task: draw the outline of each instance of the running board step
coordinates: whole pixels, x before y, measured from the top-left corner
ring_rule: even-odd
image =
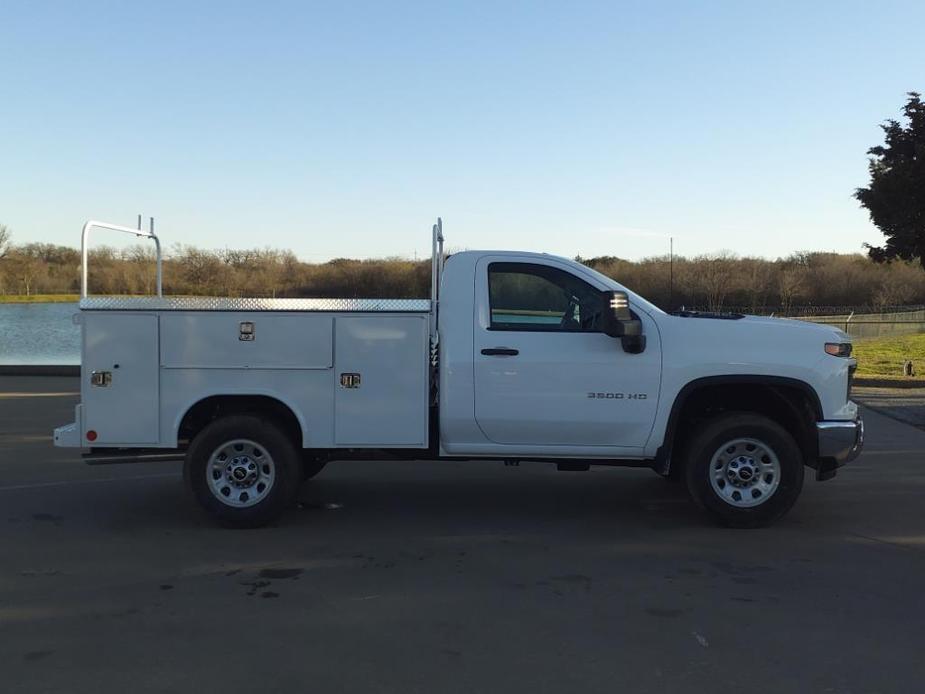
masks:
[[[170,462],[183,461],[186,452],[177,450],[153,449],[98,449],[82,455],[83,461],[89,465],[99,465],[133,463],[160,462]]]
[[[590,463],[578,461],[566,461],[557,463],[557,470],[562,471],[588,471],[590,468]]]

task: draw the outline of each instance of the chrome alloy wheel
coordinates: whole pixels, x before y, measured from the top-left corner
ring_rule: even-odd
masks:
[[[240,508],[252,506],[260,501],[268,494],[274,483],[276,471],[273,459],[263,447],[253,441],[245,439],[235,439],[222,444],[211,455],[205,472],[211,493],[220,501],[229,506]]]
[[[779,486],[781,475],[781,467],[778,457],[768,445],[758,440],[749,438],[739,438],[727,442],[720,446],[712,457],[710,467],[710,482],[715,493],[729,505],[740,508],[750,508],[758,506],[770,499]]]

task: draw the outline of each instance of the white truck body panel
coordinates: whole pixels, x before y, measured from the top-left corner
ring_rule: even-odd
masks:
[[[335,386],[335,430],[334,445],[338,447],[372,447],[395,446],[424,449],[428,445],[429,345],[427,316],[391,316],[387,319],[377,316],[339,316],[336,321],[336,373],[341,374],[358,374],[361,379],[358,388]]]
[[[160,316],[161,367],[165,369],[259,369],[330,370],[334,362],[333,342],[334,318],[331,314],[266,313],[257,318],[253,313],[231,312],[163,312]],[[241,340],[239,335],[241,323],[251,323],[254,327],[253,340]]]
[[[648,321],[652,336],[644,353],[634,356],[615,348],[614,339],[600,332],[493,332],[490,328],[488,285],[483,280],[491,263],[509,260],[509,255],[483,255],[477,263],[475,338],[472,356],[475,366],[475,418],[488,442],[507,445],[607,447],[606,455],[639,455],[649,437],[658,401],[661,364],[661,350],[654,322]],[[500,346],[518,349],[517,359],[482,355],[480,350]],[[533,259],[532,265],[545,265],[568,271],[569,266],[554,258]]]
[[[428,314],[420,312],[389,313],[241,311],[125,310],[132,302],[122,298],[119,310],[86,309],[80,314],[83,327],[81,444],[90,447],[176,448],[180,422],[193,405],[209,397],[242,395],[270,397],[289,407],[300,423],[305,448],[362,447],[424,447],[428,446]],[[340,386],[340,373],[359,373],[360,388]],[[89,376],[94,371],[109,373],[111,380],[104,388],[92,385]],[[242,339],[241,324],[251,325],[251,339]],[[96,439],[87,439],[88,431],[96,432]]]
[[[88,377],[81,379],[81,398],[84,413],[83,420],[84,431],[90,430],[97,431],[99,436],[93,445],[120,446],[153,446],[159,443],[158,409],[159,393],[158,364],[158,316],[152,313],[141,312],[137,313],[103,313],[85,314],[82,318],[82,373],[107,372],[112,374],[111,386],[94,388]]]
[[[301,430],[303,446],[309,448],[326,448],[334,445],[334,422],[333,399],[334,380],[333,369],[162,369],[160,373],[161,381],[161,395],[160,399],[161,425],[160,439],[155,447],[172,448],[177,446],[180,425],[186,413],[198,403],[208,398],[218,396],[261,396],[271,398],[283,404],[295,415]],[[83,436],[85,440],[87,430],[84,426]]]

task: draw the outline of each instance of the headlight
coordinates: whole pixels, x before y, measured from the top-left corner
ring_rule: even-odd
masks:
[[[852,345],[849,341],[845,343],[825,343],[825,352],[830,355],[838,357],[849,358],[852,353]]]

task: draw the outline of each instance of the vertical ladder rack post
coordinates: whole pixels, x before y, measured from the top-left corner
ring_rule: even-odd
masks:
[[[430,298],[431,302],[430,313],[430,327],[431,349],[435,350],[439,339],[438,328],[438,315],[440,283],[444,264],[444,239],[442,227],[442,218],[438,218],[432,229],[432,270]]]

